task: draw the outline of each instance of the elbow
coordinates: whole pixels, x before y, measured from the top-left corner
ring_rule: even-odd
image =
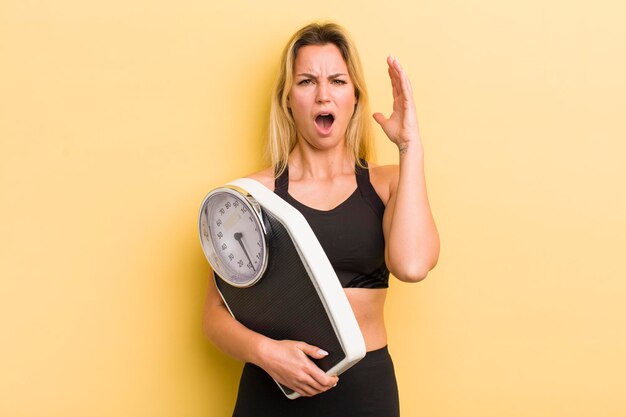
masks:
[[[427,277],[429,270],[424,268],[416,268],[414,269],[408,269],[395,272],[391,271],[394,276],[401,281],[409,283],[415,283],[419,282],[423,280]]]
[[[202,323],[202,328],[204,336],[210,341],[213,342],[215,339],[215,335],[217,330],[216,327],[216,321],[215,319],[216,315],[215,306],[205,308]]]
[[[202,328],[204,337],[211,341],[212,341],[213,330],[209,319],[205,316],[203,319],[202,324]]]
[[[425,279],[430,271],[436,266],[439,258],[439,244],[437,239],[435,244],[418,249],[402,250],[390,250],[388,247],[385,253],[385,259],[389,270],[395,277],[401,281],[409,283],[416,283]]]
[[[437,260],[433,260],[432,262],[421,262],[417,261],[410,264],[404,263],[397,267],[390,267],[389,270],[395,277],[401,281],[409,283],[416,283],[425,279],[430,271],[436,266]]]

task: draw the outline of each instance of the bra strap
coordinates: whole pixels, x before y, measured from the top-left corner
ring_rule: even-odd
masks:
[[[382,220],[385,208],[385,207],[382,201],[376,192],[370,181],[369,171],[367,161],[361,159],[361,163],[366,167],[362,168],[357,165],[355,168],[356,172],[357,185],[361,194],[364,199],[371,207],[376,215]]]
[[[281,175],[275,178],[274,191],[276,194],[284,198],[288,194],[289,178],[288,166],[287,165]]]

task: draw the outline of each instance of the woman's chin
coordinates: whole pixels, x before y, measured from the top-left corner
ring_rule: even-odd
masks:
[[[345,141],[341,138],[336,138],[332,136],[326,137],[319,137],[302,140],[307,144],[305,146],[316,150],[317,151],[331,151],[337,148],[345,145]]]

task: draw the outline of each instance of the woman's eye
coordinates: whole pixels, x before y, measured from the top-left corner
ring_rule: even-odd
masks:
[[[299,85],[307,85],[312,84],[312,80],[308,79],[303,79],[305,80],[301,80],[298,84]]]
[[[333,82],[333,84],[342,85],[346,84],[347,82],[344,80],[339,79],[335,79],[331,82]]]

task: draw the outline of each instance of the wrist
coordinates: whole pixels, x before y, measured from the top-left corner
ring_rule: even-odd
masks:
[[[410,141],[399,143],[397,144],[399,152],[400,157],[410,153],[413,154],[423,154],[423,147],[420,141],[416,140],[414,141]]]
[[[269,338],[259,334],[257,339],[251,352],[248,362],[252,363],[264,369],[264,364],[267,357],[272,348],[271,345],[273,340]]]

